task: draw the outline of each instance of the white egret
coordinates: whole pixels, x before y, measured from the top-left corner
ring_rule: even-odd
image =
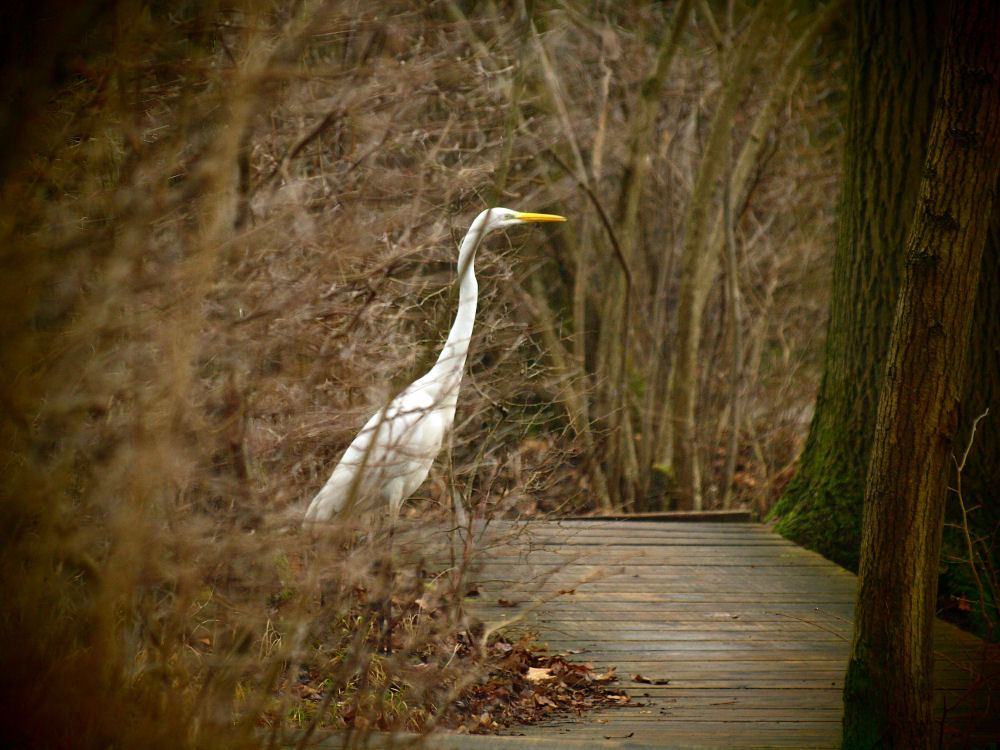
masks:
[[[388,505],[390,531],[393,526],[402,504],[425,479],[452,425],[475,318],[478,296],[478,286],[474,270],[475,254],[484,236],[494,230],[524,223],[566,221],[564,217],[551,214],[531,213],[496,207],[481,212],[473,222],[459,249],[458,266],[460,290],[457,314],[442,351],[433,367],[370,418],[346,450],[326,484],[312,500],[305,514],[306,523],[326,521],[341,513],[355,509],[376,510],[380,502]]]

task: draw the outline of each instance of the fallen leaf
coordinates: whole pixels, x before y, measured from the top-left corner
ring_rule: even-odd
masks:
[[[551,669],[543,667],[528,667],[527,674],[527,679],[533,682],[543,682],[555,679],[555,675]]]
[[[617,681],[618,678],[615,672],[615,667],[612,667],[603,673],[590,673],[590,679],[595,682],[602,682]]]
[[[664,685],[669,684],[670,680],[668,679],[654,679],[646,677],[640,674],[636,674],[631,677],[633,681],[645,684]]]
[[[556,706],[555,702],[553,701],[547,696],[543,694],[535,693],[534,699],[537,705],[544,705],[552,707]]]

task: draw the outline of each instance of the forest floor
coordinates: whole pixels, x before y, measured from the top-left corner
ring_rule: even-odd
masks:
[[[524,635],[521,640],[497,640],[493,656],[518,679],[486,683],[478,705],[489,715],[465,724],[465,731],[501,731],[508,736],[495,747],[570,747],[579,742],[596,747],[839,747],[842,680],[848,653],[856,583],[854,575],[756,524],[682,523],[605,521],[534,522],[515,532],[494,526],[494,541],[487,540],[469,609],[491,629]],[[1000,721],[988,709],[1000,698],[996,658],[988,658],[981,641],[940,620],[935,623],[937,721],[944,747],[980,746],[1000,739]],[[434,746],[479,748],[493,745],[453,738],[441,743],[435,734]],[[542,687],[565,682],[568,699],[548,698]],[[592,693],[574,693],[576,686],[597,685]],[[520,714],[520,696],[532,696]],[[500,709],[506,700],[515,710]]]

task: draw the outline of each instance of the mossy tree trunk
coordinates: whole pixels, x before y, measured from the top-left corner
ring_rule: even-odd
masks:
[[[931,630],[935,613],[939,555],[949,469],[959,433],[960,399],[981,268],[1000,166],[1000,8],[994,0],[953,2],[941,79],[914,220],[905,247],[905,268],[886,361],[864,500],[864,520],[854,634],[844,693],[844,748],[927,748],[933,745],[931,698],[933,662]]]
[[[885,2],[855,2],[852,10],[848,109],[845,125],[844,172],[824,369],[811,429],[795,476],[775,509],[780,533],[848,567],[856,568],[861,526],[861,503],[881,375],[900,278],[907,223],[913,214],[939,68],[939,44],[933,43],[939,15],[935,3],[892,0]]]

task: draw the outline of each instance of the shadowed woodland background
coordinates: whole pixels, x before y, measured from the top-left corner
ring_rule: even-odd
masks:
[[[451,450],[403,513],[427,519],[445,513],[455,498],[480,515],[520,517],[546,512],[746,507],[766,515],[790,477],[808,430],[822,360],[838,178],[843,54],[836,2],[683,3],[151,3],[138,1],[24,8],[5,20],[0,147],[2,259],[3,563],[8,598],[3,623],[5,729],[25,744],[40,725],[42,745],[214,745],[259,740],[254,727],[309,723],[290,694],[290,668],[340,637],[344,647],[327,649],[331,681],[353,686],[350,701],[331,707],[334,725],[429,727],[450,700],[396,673],[350,639],[349,610],[313,595],[296,520],[371,410],[431,364],[452,320],[456,245],[476,212],[491,205],[564,214],[570,222],[491,238],[479,253],[480,307]],[[453,624],[447,616],[420,634],[427,649]]]

